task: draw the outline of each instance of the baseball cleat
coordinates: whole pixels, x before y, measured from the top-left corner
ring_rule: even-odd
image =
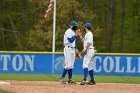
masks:
[[[66,82],[62,79],[61,78],[59,82],[62,84],[66,84]]]
[[[69,79],[68,84],[75,84],[77,83],[72,80],[70,80]]]
[[[79,84],[81,85],[85,85],[89,84],[89,81],[88,80],[84,80]]]
[[[90,80],[89,85],[95,85],[97,83],[93,80]]]

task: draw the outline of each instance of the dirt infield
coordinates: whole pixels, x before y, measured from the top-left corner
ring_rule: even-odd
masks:
[[[114,83],[98,83],[95,85],[78,85],[80,84],[72,85],[66,84],[66,85],[58,83],[60,82],[46,81],[5,81],[11,83],[11,84],[4,85],[0,85],[0,90],[6,90],[18,93],[140,93],[140,84],[124,84],[116,83],[118,84]]]

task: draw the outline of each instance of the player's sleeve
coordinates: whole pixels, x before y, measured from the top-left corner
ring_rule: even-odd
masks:
[[[73,43],[77,36],[75,35],[70,38],[68,38],[68,41],[71,43]]]
[[[67,30],[66,35],[67,33],[67,38],[70,43],[73,43],[75,40],[77,36],[76,35],[72,35],[69,30],[68,32]]]

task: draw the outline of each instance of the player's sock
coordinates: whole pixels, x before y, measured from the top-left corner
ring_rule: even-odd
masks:
[[[71,80],[72,78],[72,69],[69,69],[68,72],[68,79]]]
[[[88,72],[88,68],[84,68],[84,80],[87,80]]]
[[[93,69],[89,71],[89,73],[91,80],[94,80]]]
[[[64,68],[61,78],[61,79],[65,79],[64,78],[68,70]]]

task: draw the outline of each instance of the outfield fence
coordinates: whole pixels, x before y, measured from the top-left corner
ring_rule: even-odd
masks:
[[[23,74],[61,74],[63,70],[65,64],[64,63],[64,57],[63,52],[54,52],[56,53],[48,52],[30,52],[12,51],[0,51],[0,73],[4,73]],[[95,55],[93,64],[94,72],[97,75],[114,75],[131,76],[140,76],[140,54],[121,53],[96,53]],[[76,60],[75,63],[73,73],[76,74],[83,74],[82,65],[82,60]]]

